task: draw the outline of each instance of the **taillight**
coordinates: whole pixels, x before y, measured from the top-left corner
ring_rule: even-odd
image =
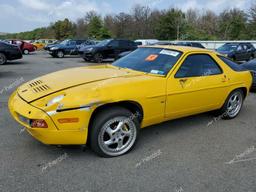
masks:
[[[32,119],[31,122],[31,127],[34,128],[48,128],[48,125],[45,120],[41,119]]]

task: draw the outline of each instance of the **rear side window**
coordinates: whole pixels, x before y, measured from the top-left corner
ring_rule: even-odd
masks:
[[[219,58],[227,65],[232,69],[235,71],[246,71],[246,69],[240,65],[223,56],[218,55]]]
[[[177,78],[192,77],[207,76],[221,74],[222,72],[221,68],[218,65],[209,55],[205,54],[197,54],[193,55],[189,55],[185,60],[178,71],[175,76]]]

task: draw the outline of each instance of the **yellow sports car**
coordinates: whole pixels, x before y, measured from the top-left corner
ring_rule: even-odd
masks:
[[[248,93],[252,84],[252,75],[225,57],[212,51],[189,47],[167,46],[145,46],[138,49],[110,65],[93,66],[67,69],[40,77],[21,86],[12,94],[9,100],[9,108],[14,119],[24,126],[31,135],[43,143],[48,144],[88,144],[99,156],[110,157],[122,155],[132,149],[137,139],[140,129],[155,124],[165,121],[209,111],[215,111],[224,119],[232,119],[239,114],[244,100]]]

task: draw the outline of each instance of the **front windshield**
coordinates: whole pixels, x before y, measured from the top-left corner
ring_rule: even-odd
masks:
[[[182,54],[180,51],[167,49],[159,48],[151,48],[143,47],[137,49],[131,53],[113,63],[113,65],[118,67],[131,69],[134,70],[149,73],[161,75],[166,75],[175,64],[178,60]]]
[[[60,44],[65,45],[69,42],[69,40],[65,40],[60,43]]]
[[[106,40],[104,40],[98,43],[97,45],[100,46],[105,46],[112,40],[110,39]]]
[[[217,51],[235,51],[237,49],[237,45],[233,44],[226,44],[222,46],[217,49]]]

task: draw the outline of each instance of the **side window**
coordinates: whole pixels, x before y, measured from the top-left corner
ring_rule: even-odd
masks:
[[[118,47],[119,46],[119,42],[116,40],[114,40],[110,42],[109,45],[113,47]]]
[[[205,54],[197,54],[193,55],[189,55],[185,60],[179,69],[175,76],[175,78],[193,77],[206,76],[221,74],[223,72],[222,71],[218,65],[209,55]]]
[[[240,44],[237,48],[237,51],[242,51],[243,49],[241,45]]]
[[[249,48],[245,43],[243,46],[244,51],[245,50],[249,49]]]

